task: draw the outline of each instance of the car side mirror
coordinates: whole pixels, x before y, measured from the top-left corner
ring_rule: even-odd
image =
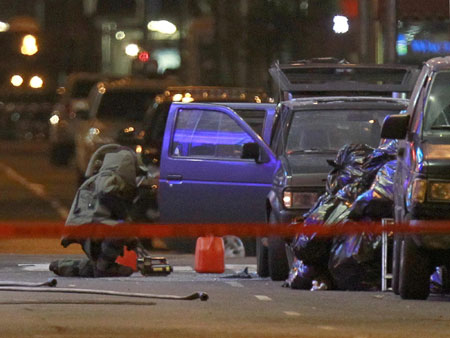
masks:
[[[245,143],[243,146],[241,157],[243,159],[253,159],[256,161],[258,161],[260,154],[260,148],[258,144],[256,143]]]
[[[397,114],[395,115],[388,115],[384,120],[381,132],[381,138],[392,139],[403,139],[406,137],[410,118],[410,116],[405,114]]]
[[[77,118],[84,120],[90,119],[89,118],[89,110],[81,109],[83,110],[78,110],[76,113]]]

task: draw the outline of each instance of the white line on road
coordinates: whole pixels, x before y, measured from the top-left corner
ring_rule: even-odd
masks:
[[[23,186],[30,191],[35,195],[43,199],[48,202],[55,211],[59,214],[61,218],[66,219],[68,215],[69,210],[62,205],[58,200],[50,198],[47,193],[45,187],[41,184],[34,183],[29,181],[18,173],[13,169],[3,163],[0,163],[0,168],[5,174],[8,178],[15,181]]]
[[[255,295],[256,298],[261,301],[271,301],[273,300],[269,297],[264,295]]]
[[[194,272],[193,268],[190,266],[173,266],[173,270],[175,271],[184,272]]]
[[[243,285],[241,283],[233,281],[229,282],[224,282],[227,284],[233,287],[243,287]]]
[[[288,316],[300,316],[301,314],[297,312],[291,311],[284,311],[284,313]]]
[[[26,271],[37,271],[41,272],[45,271],[49,271],[49,263],[45,263],[47,264],[18,264],[19,267]]]

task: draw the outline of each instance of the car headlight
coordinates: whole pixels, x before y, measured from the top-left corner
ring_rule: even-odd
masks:
[[[411,194],[411,201],[414,202],[419,203],[423,203],[425,200],[427,184],[427,181],[423,179],[415,179],[413,182]]]
[[[444,201],[449,201],[450,199],[450,182],[430,182],[430,198],[431,200]]]
[[[319,196],[318,192],[303,192],[287,191],[283,191],[283,204],[286,209],[310,209],[316,202]]]

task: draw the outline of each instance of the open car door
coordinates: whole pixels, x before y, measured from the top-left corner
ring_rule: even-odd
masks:
[[[172,104],[167,121],[162,150],[159,195],[160,218],[162,222],[190,223],[195,222],[265,222],[265,200],[272,183],[272,178],[277,162],[275,155],[261,137],[236,111],[240,108],[233,105],[234,110],[221,104]],[[265,105],[265,121],[271,120],[276,105]],[[271,128],[269,121],[263,128]],[[251,120],[247,114],[246,119]]]

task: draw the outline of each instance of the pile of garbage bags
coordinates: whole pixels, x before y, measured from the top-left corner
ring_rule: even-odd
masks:
[[[304,217],[304,225],[321,225],[326,226],[331,224],[345,227],[354,222],[362,221],[369,222],[393,217],[393,180],[396,166],[397,140],[384,140],[377,149],[364,144],[356,144],[346,145],[339,151],[335,160],[329,162],[332,168],[329,173],[326,185],[326,191]],[[380,288],[381,278],[381,236],[368,233],[361,233],[352,235],[338,236],[331,238],[320,237],[315,235],[298,235],[291,244],[291,248],[295,256],[292,269],[284,286],[301,289],[375,290]],[[324,286],[317,289],[317,284]]]

